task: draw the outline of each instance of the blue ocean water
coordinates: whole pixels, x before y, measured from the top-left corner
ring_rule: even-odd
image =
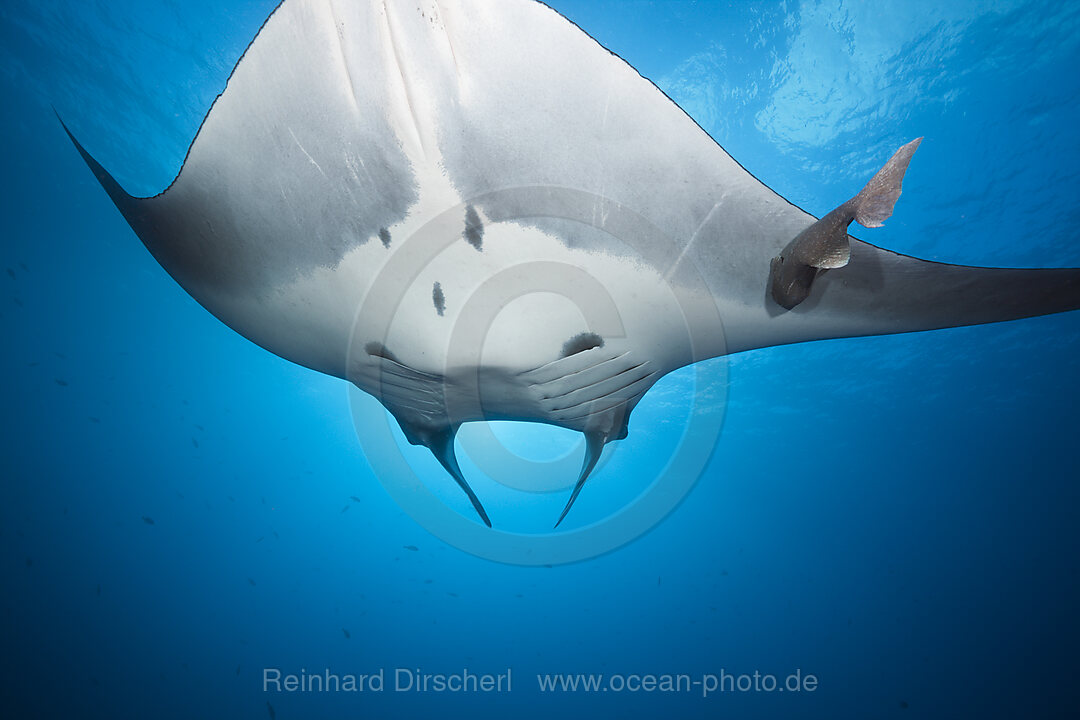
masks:
[[[480,717],[1073,717],[1077,713],[1080,504],[1076,452],[1080,314],[1068,314],[973,328],[772,348],[707,362],[697,376],[697,394],[724,416],[723,432],[694,489],[654,531],[604,556],[556,567],[518,567],[474,557],[432,536],[391,499],[364,459],[344,383],[289,364],[233,333],[189,298],[151,258],[70,146],[52,107],[131,193],[154,194],[171,181],[203,116],[275,2],[8,2],[0,6],[3,170],[0,314],[5,342],[0,518],[0,707],[8,717],[268,718],[400,717],[466,713]],[[963,264],[1078,267],[1080,5],[1054,2],[713,3],[565,1],[551,4],[678,101],[741,164],[794,203],[819,216],[850,196],[898,145],[923,135],[895,214],[883,229],[855,234],[899,252]],[[263,691],[263,668],[358,674],[400,668],[513,675],[511,693],[295,693]],[[537,674],[735,675],[814,675],[816,689],[796,692],[540,692]],[[642,484],[651,454],[680,432],[661,423],[692,376],[685,373],[656,386],[636,410],[628,438],[580,501],[587,517],[609,486]],[[565,447],[566,437],[539,427],[497,430],[524,454]]]

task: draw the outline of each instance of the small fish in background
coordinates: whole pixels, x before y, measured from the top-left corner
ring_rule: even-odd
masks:
[[[55,379],[56,384],[62,387],[66,387],[70,384],[65,380],[57,378],[58,379]]]
[[[902,709],[908,709],[909,705],[907,701],[903,700],[899,700],[899,708]]]
[[[460,596],[456,593],[452,592],[447,592],[447,595],[456,598]]]
[[[276,720],[276,713],[271,703],[267,700],[266,704],[270,719],[272,720]]]
[[[96,596],[100,597],[101,593],[101,588],[100,584],[97,584],[96,589]]]
[[[657,586],[660,586],[661,584],[661,578],[662,577],[658,576],[657,581]]]
[[[236,668],[235,673],[238,677],[239,676],[241,671],[241,666],[239,663]]]
[[[430,579],[425,579],[424,582],[424,584],[432,584],[434,580]]]
[[[33,561],[32,557],[27,556],[25,560],[25,566],[28,568],[32,567]]]
[[[155,525],[155,522],[151,517],[143,515],[142,518],[143,522],[148,525]]]
[[[93,416],[89,416],[89,419],[92,423],[96,424],[100,424],[101,421],[100,418]]]
[[[7,270],[7,274],[12,278],[10,279],[16,279],[16,275],[14,271],[11,267],[7,267],[6,270]]]
[[[349,499],[355,502],[359,503],[361,502],[360,498],[354,495],[349,497]]]
[[[403,548],[410,551],[418,551],[419,549],[417,546],[413,545],[404,545]]]
[[[275,539],[279,539],[279,534],[276,532],[278,531],[272,531],[272,533]]]
[[[28,271],[28,266],[24,263],[20,262],[19,265],[21,269],[25,272]]]
[[[350,505],[346,505],[342,508],[341,513],[344,513],[349,510],[351,506]]]
[[[256,583],[252,578],[248,577],[247,579],[248,583],[252,586],[256,586]]]
[[[15,305],[19,307],[24,307],[24,303],[17,297],[12,296],[12,300]]]
[[[53,354],[56,357],[62,360],[66,360],[67,356],[63,353],[58,352],[54,351]]]
[[[265,536],[260,536],[255,542],[255,543],[259,543],[263,541]]]
[[[342,627],[342,631],[344,635],[345,639],[351,639],[351,635],[349,631],[347,629],[343,628]]]
[[[196,424],[194,424],[194,427],[200,431],[205,431],[205,429],[202,425]]]

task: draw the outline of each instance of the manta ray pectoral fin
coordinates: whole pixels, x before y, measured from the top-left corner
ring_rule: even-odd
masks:
[[[608,438],[605,433],[594,431],[585,431],[586,450],[581,471],[571,495],[554,527],[558,527],[566,516],[577,498],[587,479],[598,462]]]
[[[796,236],[781,253],[771,261],[769,283],[770,295],[777,304],[786,309],[792,309],[808,297],[811,287],[819,272],[846,266],[850,259],[851,251],[847,228],[853,220],[868,228],[880,227],[891,214],[901,191],[901,184],[912,156],[923,139],[919,138],[902,146],[874,176],[858,194],[832,211]]]
[[[121,212],[127,217],[133,212],[136,199],[126,192],[104,167],[94,159],[75,137],[54,107],[53,110],[63,129],[91,171]]]

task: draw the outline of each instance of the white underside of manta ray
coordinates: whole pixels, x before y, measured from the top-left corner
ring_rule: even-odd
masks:
[[[857,196],[818,221],[756,180],[654,85],[551,8],[531,0],[285,0],[263,25],[210,110],[175,181],[157,197],[131,198],[76,141],[76,146],[126,219],[164,269],[205,308],[245,337],[288,360],[350,381],[377,398],[396,417],[411,443],[427,445],[467,494],[484,522],[491,525],[454,459],[454,435],[463,422],[484,419],[538,420],[585,433],[588,451],[567,511],[607,443],[625,436],[630,411],[663,374],[702,359],[744,350],[817,339],[915,331],[1013,319],[1080,308],[1080,269],[983,269],[933,263],[885,251],[846,235],[851,220],[873,227],[889,216],[917,141],[904,145]]]

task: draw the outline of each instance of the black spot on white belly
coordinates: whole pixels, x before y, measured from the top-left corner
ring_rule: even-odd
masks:
[[[604,339],[595,333],[585,332],[577,335],[571,338],[564,344],[562,352],[562,357],[566,357],[595,348],[599,348],[604,346]]]
[[[482,222],[473,205],[468,205],[466,209],[465,222],[465,227],[463,235],[466,241],[478,251],[482,251],[482,242],[484,231],[484,227]]]
[[[397,358],[383,343],[377,342],[370,342],[365,345],[365,350],[370,356],[379,357],[396,362],[400,362]]]
[[[381,241],[385,248],[389,248],[391,241],[391,236],[389,230],[384,227],[379,229],[378,234]]]
[[[439,316],[443,316],[445,309],[445,298],[440,282],[435,282],[433,286],[432,297],[434,306]]]

